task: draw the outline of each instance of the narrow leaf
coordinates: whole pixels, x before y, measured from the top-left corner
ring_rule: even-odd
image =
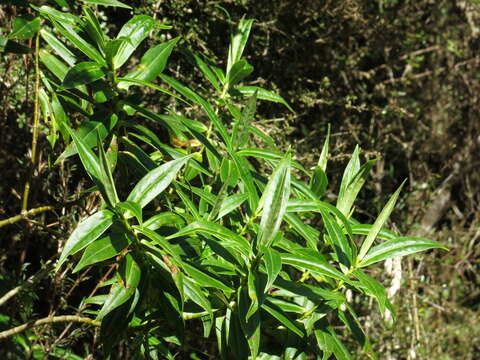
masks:
[[[63,80],[62,86],[65,88],[72,88],[81,85],[88,84],[102,78],[106,75],[102,69],[102,65],[95,62],[81,62],[76,65],[69,70]]]
[[[171,183],[182,166],[192,157],[190,155],[182,158],[170,161],[151,171],[140,180],[127,198],[128,201],[132,201],[138,203],[142,208],[144,207],[157,196]]]
[[[93,4],[106,6],[119,7],[123,8],[132,9],[131,7],[119,1],[115,0],[79,0],[85,3],[88,3]]]
[[[70,236],[65,245],[56,267],[57,272],[61,266],[69,255],[73,255],[87,246],[103,234],[110,226],[113,222],[114,213],[108,210],[100,210],[100,211],[90,216],[79,224]]]

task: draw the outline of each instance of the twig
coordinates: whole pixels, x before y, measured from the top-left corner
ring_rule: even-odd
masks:
[[[0,332],[0,340],[14,335],[36,326],[53,323],[68,322],[74,322],[85,323],[94,326],[98,327],[102,324],[98,321],[92,320],[92,319],[79,316],[71,315],[67,315],[63,316],[48,317],[37,320],[29,322],[24,324],[2,332]]]
[[[4,305],[7,301],[16,295],[22,290],[29,288],[49,274],[52,268],[53,268],[52,261],[48,260],[45,264],[44,268],[39,271],[28,279],[22,284],[16,287],[9,291],[4,295],[0,299],[0,306]]]
[[[0,220],[0,228],[7,225],[12,224],[24,219],[28,218],[29,216],[38,214],[47,211],[53,210],[56,207],[52,206],[44,206],[42,207],[35,208],[27,211],[22,211],[22,213],[18,215],[2,220]]]
[[[31,157],[32,161],[30,165],[30,168],[24,190],[22,204],[22,210],[26,211],[28,207],[28,199],[30,191],[30,184],[34,169],[37,163],[37,147],[39,128],[39,94],[40,82],[39,59],[39,32],[38,32],[35,39],[35,88],[34,111],[34,119],[32,141]]]

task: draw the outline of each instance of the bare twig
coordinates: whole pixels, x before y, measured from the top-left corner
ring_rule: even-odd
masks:
[[[45,206],[36,208],[26,211],[22,211],[22,213],[18,215],[2,220],[0,220],[0,228],[4,226],[9,225],[28,218],[29,216],[38,214],[47,211],[53,210],[56,207],[52,206]]]
[[[100,327],[101,323],[92,319],[84,317],[72,315],[66,315],[62,316],[48,317],[33,321],[32,321],[5,331],[0,332],[0,340],[14,335],[36,326],[47,324],[65,322],[74,322],[85,323],[93,326]]]

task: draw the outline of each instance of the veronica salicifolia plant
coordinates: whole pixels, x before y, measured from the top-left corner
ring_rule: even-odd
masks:
[[[241,85],[243,81],[254,69],[242,56],[254,20],[242,19],[232,34],[225,71],[201,55],[189,54],[212,88],[207,98],[164,72],[169,56],[180,39],[175,38],[149,48],[132,71],[125,70],[130,57],[150,32],[169,28],[148,16],[138,15],[130,19],[113,38],[107,36],[89,3],[116,6],[127,6],[114,0],[86,1],[82,17],[46,6],[35,8],[45,21],[40,31],[44,46],[39,55],[42,66],[41,104],[45,118],[49,119],[52,146],[61,136],[67,145],[57,163],[78,155],[85,169],[103,200],[96,212],[80,222],[65,244],[56,269],[73,262],[72,255],[82,253],[72,270],[77,272],[88,266],[113,266],[114,270],[106,284],[107,293],[84,299],[86,315],[91,315],[101,324],[100,337],[108,352],[117,343],[128,338],[147,356],[174,358],[176,352],[191,336],[190,321],[203,324],[203,336],[216,338],[219,352],[224,359],[265,359],[315,354],[321,358],[351,359],[332,325],[343,322],[361,343],[366,352],[370,352],[370,345],[355,311],[344,295],[347,289],[376,298],[381,312],[392,308],[383,286],[365,272],[366,268],[385,259],[443,246],[428,239],[399,236],[383,227],[399,195],[401,187],[393,194],[373,224],[362,224],[355,220],[353,204],[374,162],[361,163],[357,147],[345,169],[336,205],[322,200],[327,187],[328,135],[315,169],[308,171],[292,158],[291,151],[281,152],[270,137],[255,126],[254,117],[258,99],[277,102],[292,110],[283,98],[263,88]],[[147,109],[131,87],[147,87],[174,98],[178,103],[196,107],[208,117],[207,123],[170,111],[159,113]],[[251,147],[253,136],[265,144],[264,148]],[[317,215],[319,226],[306,224]],[[299,173],[311,180],[306,183],[297,179]],[[150,124],[159,125],[164,133],[160,134]],[[271,170],[260,172],[256,163]]]

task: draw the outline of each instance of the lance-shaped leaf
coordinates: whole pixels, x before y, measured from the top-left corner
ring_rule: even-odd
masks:
[[[41,36],[52,48],[61,58],[71,66],[73,66],[77,60],[76,56],[54,35],[49,31],[44,28],[39,31]]]
[[[42,48],[39,52],[40,61],[45,65],[50,72],[60,80],[63,81],[68,71],[68,66],[59,59]]]
[[[189,264],[185,262],[182,265],[183,270],[197,283],[202,286],[216,288],[223,291],[224,293],[229,294],[234,290],[221,281],[217,279],[205,271]]]
[[[235,63],[227,74],[227,78],[226,81],[228,82],[228,86],[231,87],[243,80],[246,77],[252,73],[254,68],[247,61],[243,60],[240,60]]]
[[[125,233],[112,233],[112,234],[97,240],[90,244],[85,250],[79,262],[72,272],[75,273],[79,271],[85,267],[111,258],[117,255],[129,245],[129,239]]]
[[[107,6],[115,7],[119,7],[124,8],[131,9],[131,7],[119,1],[115,0],[79,0],[85,3],[100,5]]]
[[[143,208],[144,207],[157,196],[167,187],[169,186],[182,166],[190,159],[191,155],[182,158],[170,161],[147,173],[137,184],[126,199],[137,203]]]
[[[200,287],[190,279],[187,277],[183,277],[184,293],[188,298],[201,307],[206,311],[207,311],[213,321],[213,310],[211,304],[209,300]]]
[[[229,73],[235,63],[239,61],[242,55],[248,39],[250,33],[251,27],[254,21],[253,19],[246,19],[242,18],[234,32],[232,33],[231,38],[228,54],[227,67],[226,72]]]
[[[124,78],[133,78],[139,80],[150,82],[154,80],[165,68],[168,59],[174,47],[180,38],[178,37],[149,49],[142,57],[139,64],[136,69],[128,73]],[[119,88],[128,88],[129,84],[121,81],[118,85]]]
[[[104,188],[109,201],[112,206],[119,202],[119,199],[116,190],[111,170],[111,166],[107,158],[105,151],[104,152],[102,141],[98,132],[97,133],[97,145],[99,150],[100,168],[100,174],[102,182]]]
[[[76,65],[69,70],[63,80],[62,85],[65,88],[73,88],[77,86],[91,83],[99,79],[103,78],[106,74],[102,69],[102,65],[95,62],[81,62]]]
[[[253,122],[256,110],[257,98],[257,93],[255,92],[249,99],[242,112],[239,117],[237,115],[232,131],[232,138],[231,142],[234,149],[242,148],[248,141],[248,137],[250,128],[250,124]]]
[[[353,272],[354,276],[358,279],[363,291],[369,295],[375,298],[379,304],[380,310],[383,314],[386,308],[392,309],[392,305],[388,299],[386,290],[383,285],[376,280],[372,278],[359,269],[358,269]]]
[[[87,246],[103,234],[110,226],[113,222],[114,213],[105,209],[98,212],[90,216],[79,224],[70,236],[66,243],[62,253],[56,266],[57,271],[59,269],[69,255],[73,255]]]
[[[281,270],[282,266],[282,260],[280,254],[275,250],[271,248],[263,248],[264,254],[262,258],[264,263],[267,274],[267,282],[265,286],[265,292],[267,292],[273,284]]]
[[[81,19],[77,16],[72,14],[59,11],[51,7],[43,5],[44,6],[38,7],[33,5],[29,5],[37,11],[38,11],[40,15],[51,20],[59,21],[63,24],[75,25],[81,23]]]
[[[223,226],[215,223],[202,220],[200,220],[189,224],[176,233],[166,238],[169,239],[197,233],[204,233],[213,236],[222,241],[222,245],[236,248],[242,255],[248,258],[251,251],[249,242],[243,237]]]
[[[294,111],[284,98],[279,95],[271,91],[255,86],[243,86],[241,87],[236,87],[233,93],[239,92],[245,96],[252,96],[256,91],[257,95],[257,98],[268,101],[282,104],[287,107],[290,111],[294,112]]]
[[[294,254],[286,254],[282,253],[281,256],[283,264],[290,265],[302,269],[306,269],[317,273],[321,275],[348,282],[350,281],[346,276],[336,269],[327,263],[323,261],[318,257],[311,256],[303,253],[298,255]]]
[[[39,31],[40,27],[40,18],[38,17],[32,20],[28,20],[20,17],[16,17],[13,23],[13,29],[7,38],[11,39],[15,38],[20,39],[29,39],[33,37]]]
[[[88,7],[83,8],[85,22],[84,23],[84,28],[92,40],[96,42],[98,48],[103,52],[105,48],[105,36],[101,28],[101,26],[93,10]]]
[[[347,165],[344,172],[336,207],[346,216],[349,217],[354,202],[358,194],[365,182],[367,176],[371,168],[376,160],[371,160],[360,166],[359,151],[360,151],[358,145],[355,149],[351,159]]]
[[[386,241],[376,246],[372,247],[359,263],[359,267],[364,267],[383,260],[390,258],[409,255],[418,252],[434,248],[438,248],[448,250],[445,246],[435,241],[423,238],[415,237],[399,237],[397,239]]]
[[[244,194],[237,194],[227,197],[225,197],[222,202],[218,213],[217,219],[219,219],[228,214],[239,207],[248,197],[248,195]]]
[[[287,155],[277,166],[265,188],[257,210],[257,214],[261,208],[262,210],[262,214],[259,231],[258,240],[258,245],[268,247],[270,246],[279,228],[284,216],[290,194],[290,164],[291,160],[290,155]]]
[[[105,66],[106,64],[105,60],[98,50],[94,46],[88,42],[83,38],[75,31],[73,27],[64,22],[58,23],[60,22],[53,21],[54,25],[56,29],[72,43],[75,47],[81,51],[91,59],[97,63]]]
[[[131,201],[123,201],[125,202],[120,202],[115,205],[115,208],[120,211],[125,219],[127,219],[132,218],[134,215],[140,225],[142,225],[143,221],[142,216],[142,209],[139,204],[136,203]]]
[[[185,224],[185,220],[180,216],[172,212],[163,212],[153,216],[144,222],[143,226],[151,230],[156,230],[165,225],[172,226]]]
[[[303,338],[305,335],[304,331],[300,328],[301,324],[298,324],[291,320],[278,306],[267,300],[261,305],[263,310],[269,313],[274,318],[300,337]]]
[[[406,181],[406,179],[400,186],[397,190],[390,198],[380,213],[377,218],[364,241],[361,246],[360,251],[357,258],[357,262],[361,262],[373,244],[374,241],[386,221],[392,212],[401,190]]]
[[[156,20],[149,16],[145,15],[136,15],[125,24],[117,35],[117,39],[125,38],[127,41],[121,42],[113,59],[113,64],[115,69],[119,68],[127,61],[130,56],[140,44],[148,35],[149,32],[154,28],[157,23]]]

